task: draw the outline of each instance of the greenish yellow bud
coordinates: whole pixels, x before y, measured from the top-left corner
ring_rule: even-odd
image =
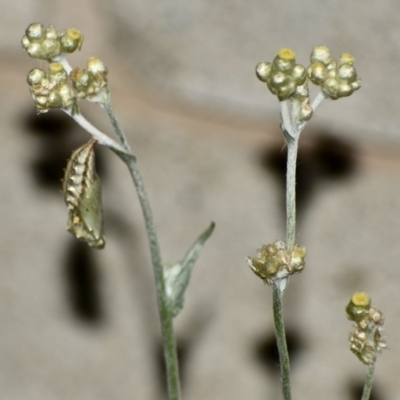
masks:
[[[68,76],[68,75],[63,66],[61,63],[50,63],[49,66],[49,70],[48,74],[49,78],[53,83],[58,84],[62,84],[67,82]]]
[[[261,62],[257,64],[256,69],[256,74],[259,80],[260,80],[263,82],[267,82],[271,74],[272,68],[272,64],[269,62]]]
[[[273,70],[275,71],[279,71],[286,72],[290,73],[293,69],[296,64],[295,56],[295,52],[293,50],[286,48],[282,48],[284,49],[280,49],[277,55],[274,59],[272,64],[273,66]]]
[[[73,106],[76,101],[76,97],[74,91],[66,84],[65,84],[60,87],[58,91],[61,97],[62,101],[62,106],[67,109]]]
[[[41,44],[41,49],[42,53],[40,58],[49,60],[54,57],[59,55],[61,52],[61,50],[59,42],[57,39],[45,39]]]
[[[46,38],[50,40],[58,40],[59,38],[59,34],[58,32],[53,25],[49,25],[46,30]]]
[[[87,64],[87,69],[94,75],[99,74],[106,75],[108,74],[108,70],[106,66],[99,58],[96,57],[92,57],[88,59]]]
[[[314,84],[319,85],[325,80],[328,78],[328,71],[325,65],[321,62],[315,62],[309,66],[307,70],[307,74],[309,78]]]
[[[296,84],[294,80],[291,76],[279,71],[273,73],[270,78],[271,79],[267,82],[270,90],[273,94],[277,95],[280,101],[286,100],[288,98],[293,94],[296,89]]]
[[[338,91],[339,83],[337,79],[333,78],[328,78],[322,83],[321,88],[329,97],[333,99],[337,99],[338,97]]]
[[[337,74],[338,78],[347,82],[351,82],[358,78],[357,77],[356,71],[353,65],[347,64],[341,64],[337,69]]]
[[[358,77],[356,81],[355,79],[355,81],[350,83],[351,87],[352,87],[353,91],[358,90],[361,86],[361,81]]]
[[[60,39],[60,41],[61,49],[63,53],[72,53],[77,50],[81,50],[83,43],[84,38],[80,31],[74,28],[71,28],[61,34]]]
[[[292,70],[291,75],[293,78],[296,84],[296,86],[301,85],[302,85],[306,82],[307,74],[305,67],[299,64],[296,64]]]
[[[29,42],[40,41],[45,37],[46,32],[46,28],[42,24],[38,23],[31,23],[25,32],[26,34],[26,38],[27,38]]]
[[[25,47],[24,48],[29,56],[32,58],[41,58],[42,54],[41,44],[39,43],[32,43]]]
[[[62,104],[62,98],[60,94],[60,93],[53,91],[54,92],[50,92],[47,98],[48,108],[57,108],[61,106]]]
[[[346,313],[348,318],[353,321],[357,322],[362,320],[368,313],[370,308],[371,302],[370,298],[369,298],[368,294],[362,291],[358,291],[353,294],[349,303],[346,308]]]
[[[327,65],[331,62],[332,59],[330,51],[328,47],[326,46],[315,46],[313,50],[310,57],[311,64],[314,64],[318,62]]]
[[[41,84],[42,80],[45,78],[46,74],[42,69],[38,68],[33,68],[28,74],[27,81],[30,86],[33,86]]]
[[[343,53],[340,58],[338,62],[338,65],[346,64],[353,65],[355,59],[351,54],[347,53]]]
[[[337,97],[340,98],[349,96],[353,93],[353,89],[350,84],[349,84],[345,82],[340,82],[337,89]]]
[[[296,85],[293,79],[287,79],[286,83],[280,86],[276,89],[276,94],[280,102],[288,99],[294,92],[296,88]]]

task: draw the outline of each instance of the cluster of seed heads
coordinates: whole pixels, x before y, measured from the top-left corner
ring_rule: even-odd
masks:
[[[354,67],[354,57],[347,53],[343,53],[339,59],[340,60],[334,60],[331,56],[329,48],[325,46],[319,46],[314,48],[311,54],[311,64],[307,70],[307,74],[312,83],[321,87],[321,90],[332,99],[337,99],[343,97],[350,96],[354,91],[359,89],[361,85],[361,82]]]
[[[356,90],[360,88],[360,80],[353,65],[354,59],[350,54],[344,53],[339,60],[334,60],[331,56],[330,50],[325,46],[318,46],[313,49],[310,57],[311,65],[307,68],[300,64],[296,64],[295,52],[287,48],[282,48],[272,62],[260,62],[256,67],[256,74],[259,79],[267,84],[268,89],[277,96],[280,101],[291,100],[296,103],[299,110],[298,121],[307,121],[312,117],[313,111],[309,99],[308,80],[320,87],[325,96],[334,99],[351,95]]]
[[[92,99],[99,95],[107,86],[107,77],[108,71],[106,65],[99,59],[95,57],[88,58],[86,69],[76,68],[70,73],[70,78],[79,99]]]
[[[103,103],[108,102],[109,94],[107,86],[107,67],[100,59],[93,57],[89,58],[86,69],[75,68],[68,74],[65,66],[64,53],[70,53],[82,47],[83,37],[77,29],[69,29],[60,33],[51,25],[46,28],[41,24],[35,23],[28,27],[22,41],[22,45],[30,57],[49,60],[48,71],[38,68],[34,68],[29,72],[27,80],[38,112],[43,114],[53,108],[61,108],[77,112],[77,99],[86,99]]]
[[[306,81],[306,69],[301,64],[296,64],[295,53],[292,49],[282,48],[272,62],[261,62],[256,67],[256,73],[259,79],[267,84],[270,91],[279,98],[280,102],[288,98],[294,93],[297,87],[303,85]]]
[[[355,292],[346,308],[346,313],[348,318],[355,323],[355,329],[349,334],[350,349],[363,363],[368,365],[375,363],[377,355],[381,350],[387,347],[382,335],[384,319],[381,311],[375,307],[371,307],[371,302],[369,296],[365,292],[359,291],[361,292]]]
[[[61,63],[50,63],[48,67],[48,71],[39,68],[35,68],[30,71],[27,78],[27,81],[38,112],[43,114],[52,108],[61,108],[70,109],[75,103],[75,95],[73,90],[68,84],[68,75]]]
[[[26,30],[25,34],[22,39],[22,46],[30,57],[38,59],[53,60],[64,53],[72,53],[76,50],[80,50],[83,43],[83,37],[79,30],[72,28],[59,32],[51,25],[47,28],[43,25],[39,23],[32,23]]]
[[[292,274],[301,272],[305,266],[305,260],[306,252],[305,248],[295,245],[291,251],[287,251],[285,242],[281,241],[275,241],[275,243],[264,245],[260,248],[254,258],[248,258],[248,263],[253,272],[266,283],[270,285],[275,278],[284,278]]]

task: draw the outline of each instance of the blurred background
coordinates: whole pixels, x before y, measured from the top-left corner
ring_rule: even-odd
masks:
[[[0,0],[0,127],[0,183],[0,397],[5,400],[53,400],[166,399],[160,333],[149,253],[137,197],[125,166],[109,151],[98,149],[98,168],[102,181],[107,247],[101,251],[92,250],[66,232],[67,211],[60,192],[63,169],[72,151],[88,139],[88,135],[62,113],[55,111],[37,117],[25,78],[30,69],[47,65],[28,58],[19,45],[26,28],[32,22],[55,25],[58,30],[75,27],[85,35],[83,50],[69,58],[71,65],[83,67],[88,56],[97,55],[107,64],[114,109],[125,128],[148,189],[165,261],[178,261],[195,238],[214,220],[217,226],[196,265],[186,297],[185,308],[176,320],[184,399],[280,399],[279,373],[271,311],[271,291],[249,269],[245,260],[263,244],[284,238],[284,189],[285,149],[279,127],[279,103],[255,77],[254,68],[259,61],[272,60],[281,46],[295,49],[298,62],[308,66],[310,50],[316,45],[327,44],[336,59],[343,52],[354,54],[362,88],[348,99],[324,102],[301,136],[298,172],[298,243],[308,249],[306,271],[292,278],[283,303],[291,358],[293,398],[300,399],[360,399],[365,368],[348,349],[348,334],[351,328],[343,310],[355,290],[365,289],[385,314],[388,349],[378,360],[373,400],[399,399],[400,344],[396,336],[400,329],[400,140],[399,123],[400,7],[394,0],[370,1],[287,1],[135,0],[96,1]],[[81,107],[88,119],[112,136],[112,131],[102,111],[91,103]]]

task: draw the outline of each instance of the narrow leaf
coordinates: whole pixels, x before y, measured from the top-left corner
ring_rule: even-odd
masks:
[[[184,294],[188,285],[194,265],[199,256],[200,252],[206,241],[214,231],[215,225],[213,221],[208,228],[203,232],[188,250],[184,258],[180,262],[166,266],[165,272],[166,288],[167,294],[169,298],[171,311],[174,317],[177,316],[183,307],[184,301]]]

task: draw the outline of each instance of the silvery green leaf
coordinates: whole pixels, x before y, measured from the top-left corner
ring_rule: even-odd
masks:
[[[166,291],[169,301],[169,306],[174,317],[177,316],[183,307],[184,299],[184,294],[189,283],[192,270],[201,250],[205,243],[212,233],[215,227],[215,223],[213,221],[208,228],[202,233],[189,249],[182,261],[172,264],[166,265],[164,272],[166,287]]]

